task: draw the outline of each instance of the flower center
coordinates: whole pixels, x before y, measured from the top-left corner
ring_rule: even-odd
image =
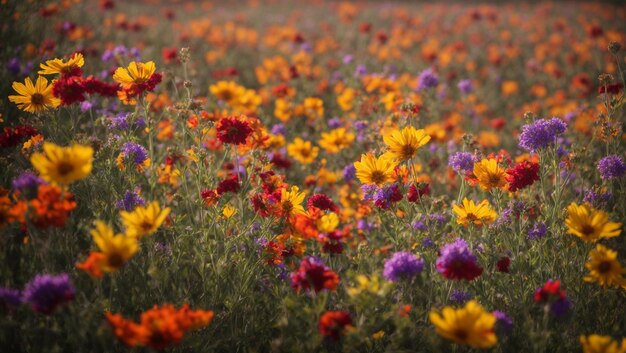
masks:
[[[108,263],[110,267],[115,268],[120,268],[124,263],[124,258],[119,254],[110,254],[108,257]]]
[[[65,162],[60,162],[57,167],[58,174],[62,176],[65,176],[72,172],[74,170],[74,166],[72,164]]]
[[[611,262],[607,261],[604,261],[600,263],[597,268],[599,273],[605,274],[611,271],[612,266]]]
[[[371,179],[373,183],[377,184],[381,184],[386,180],[385,175],[382,171],[376,170],[371,173],[370,179]]]
[[[45,101],[45,97],[40,93],[35,93],[31,95],[31,104],[38,105],[43,105]]]
[[[595,232],[595,231],[594,227],[588,224],[586,224],[582,226],[581,231],[585,236],[590,236],[594,234]]]
[[[408,159],[412,158],[416,150],[413,146],[409,145],[403,145],[401,151],[401,158],[404,159]]]
[[[466,330],[462,329],[456,329],[454,332],[454,336],[458,338],[459,341],[464,341],[468,338],[468,334]]]
[[[145,221],[140,224],[140,228],[144,231],[148,231],[152,228],[153,224],[151,222]]]
[[[475,221],[479,219],[476,215],[470,212],[468,212],[466,216],[467,220],[471,222]]]
[[[489,177],[489,184],[493,186],[496,186],[500,184],[501,179],[498,174],[491,174]]]

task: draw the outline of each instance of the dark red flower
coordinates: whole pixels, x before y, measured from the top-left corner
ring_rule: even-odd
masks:
[[[99,80],[92,76],[88,76],[88,77],[82,80],[82,85],[86,93],[91,94],[97,94],[106,97],[116,97],[119,89],[119,84],[115,83],[107,83]]]
[[[315,194],[308,198],[307,205],[307,210],[314,207],[324,211],[328,210],[338,214],[339,210],[338,208],[334,203],[327,195],[323,194]]]
[[[61,106],[68,106],[74,103],[81,102],[85,101],[85,89],[82,82],[82,78],[79,76],[71,76],[67,77],[62,77],[53,83],[53,95],[61,100]]]
[[[162,55],[164,60],[166,64],[169,64],[173,62],[177,62],[178,49],[176,48],[163,48],[162,51]]]
[[[407,194],[407,198],[410,202],[414,202],[415,203],[419,201],[421,197],[425,196],[430,194],[430,188],[429,184],[425,183],[421,183],[417,185],[413,184],[409,187],[409,190]]]
[[[522,161],[524,162],[517,163],[514,167],[507,169],[506,174],[507,172],[506,180],[508,184],[509,191],[514,192],[518,190],[522,189],[533,184],[535,181],[539,180],[539,165],[540,164],[528,161]]]
[[[20,144],[31,137],[38,134],[38,130],[31,126],[27,125],[19,125],[12,127],[6,126],[0,134],[0,147],[3,148],[14,147]]]
[[[340,337],[345,334],[347,328],[353,326],[353,322],[349,313],[345,311],[327,311],[320,317],[319,326],[319,331],[321,335],[335,341],[339,340]]]
[[[509,273],[509,268],[511,261],[509,257],[503,257],[498,260],[496,265],[499,272],[508,273]]]
[[[623,83],[613,83],[605,86],[606,85],[601,85],[598,89],[598,93],[602,94],[603,93],[617,94],[621,91],[623,87]]]
[[[228,144],[234,144],[236,145],[245,144],[246,140],[251,134],[253,130],[248,122],[237,118],[237,117],[232,116],[230,117],[221,118],[218,122],[216,127],[217,131],[217,136],[219,140],[223,143]]]
[[[339,276],[329,268],[322,263],[321,260],[311,257],[302,260],[298,269],[290,275],[292,288],[298,292],[302,290],[308,291],[312,289],[317,293],[325,289],[333,291],[335,290],[339,282]]]
[[[224,194],[229,192],[233,193],[237,193],[240,189],[239,179],[237,175],[231,175],[231,176],[223,180],[219,183],[217,188],[216,190],[218,194],[218,195],[222,196]]]

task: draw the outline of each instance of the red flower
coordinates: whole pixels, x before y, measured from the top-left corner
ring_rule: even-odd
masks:
[[[507,169],[506,174],[507,172],[506,180],[509,185],[509,191],[513,192],[531,185],[536,181],[539,180],[539,165],[540,164],[528,161],[522,161],[524,162],[517,163],[514,167]]]
[[[314,207],[324,211],[328,210],[338,214],[339,210],[338,208],[334,203],[327,195],[323,194],[317,194],[310,196],[307,202],[307,210]]]
[[[417,185],[413,184],[411,185],[407,194],[407,199],[411,202],[415,203],[419,201],[421,197],[425,196],[430,194],[430,189],[429,184],[425,183],[421,183]]]
[[[340,336],[344,335],[347,328],[353,326],[353,323],[349,313],[344,311],[327,311],[320,317],[319,326],[319,331],[322,336],[329,338],[335,341],[339,340]]]
[[[177,48],[163,48],[162,51],[162,55],[164,60],[166,64],[169,64],[173,62],[178,62],[177,58],[178,52]]]
[[[534,296],[534,300],[536,303],[547,302],[552,298],[561,299],[566,297],[566,292],[561,289],[560,282],[559,280],[548,280],[543,287],[536,289]]]
[[[89,76],[82,81],[82,85],[86,93],[91,94],[98,94],[105,97],[116,97],[119,89],[119,84],[115,83],[108,83],[101,81],[97,79],[92,76]]]
[[[605,86],[603,85],[598,88],[598,93],[604,93],[617,94],[621,91],[623,87],[622,83],[613,83]]]
[[[84,87],[82,83],[82,77],[78,76],[69,76],[67,77],[63,77],[57,80],[53,84],[53,95],[61,100],[61,106],[68,106],[72,104],[77,102],[81,102],[85,101],[85,91]]]
[[[314,258],[309,257],[300,261],[300,267],[295,272],[291,273],[292,288],[299,293],[302,289],[307,290],[313,289],[317,293],[325,289],[334,291],[339,283],[339,276],[319,260]]]
[[[228,144],[234,144],[236,145],[245,144],[247,138],[250,136],[253,131],[248,122],[237,118],[237,117],[232,116],[230,117],[220,119],[216,126],[218,139],[223,143]]]
[[[236,175],[232,175],[226,179],[222,180],[219,184],[216,190],[218,194],[218,195],[222,196],[224,194],[229,192],[233,193],[237,193],[240,189],[240,185],[239,183],[238,176]]]
[[[34,127],[27,125],[18,125],[14,127],[6,126],[0,134],[0,148],[14,147],[31,137],[37,135],[38,131]]]
[[[511,261],[509,257],[503,257],[498,260],[496,265],[499,272],[508,273],[509,273],[509,268]]]

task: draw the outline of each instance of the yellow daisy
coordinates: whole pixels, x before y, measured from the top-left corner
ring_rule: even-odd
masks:
[[[587,204],[578,205],[572,202],[567,208],[568,212],[568,216],[565,221],[565,223],[568,229],[567,233],[574,235],[587,242],[594,242],[600,239],[615,237],[621,234],[622,223],[610,222],[608,213],[598,210]]]
[[[497,214],[490,206],[488,200],[482,200],[479,204],[475,204],[473,200],[469,200],[464,198],[461,206],[457,205],[453,205],[453,210],[457,217],[457,223],[467,227],[470,223],[480,227],[481,226],[489,224],[497,218]]]
[[[444,307],[441,314],[435,311],[431,311],[429,315],[430,322],[435,326],[437,334],[458,344],[463,345],[467,345],[474,348],[489,348],[493,346],[497,343],[497,338],[494,332],[494,326],[496,322],[496,317],[492,314],[484,310],[478,302],[472,300],[467,303],[464,308],[456,309],[452,307]]]
[[[617,340],[613,340],[611,336],[603,336],[595,334],[587,336],[580,336],[579,340],[581,345],[583,349],[583,353],[626,353],[626,339],[622,339],[621,344]]]
[[[145,63],[139,62],[131,62],[128,66],[128,68],[118,67],[113,75],[113,79],[117,82],[123,85],[141,84],[147,82],[156,70],[155,62],[150,61]]]
[[[60,104],[60,100],[54,97],[52,91],[52,84],[48,85],[48,81],[44,76],[39,76],[35,84],[32,81],[29,77],[26,78],[24,83],[17,82],[13,82],[12,87],[18,94],[9,96],[9,100],[17,105],[19,109],[32,113],[40,113],[46,111],[51,108],[57,108]]]
[[[396,129],[384,135],[383,139],[388,148],[388,156],[400,162],[413,158],[419,148],[423,146],[429,142],[431,138],[423,128],[418,130],[411,126],[408,126],[401,130]]]
[[[61,59],[56,59],[48,60],[44,63],[40,64],[40,68],[43,70],[38,71],[38,74],[44,75],[48,75],[59,74],[63,76],[73,75],[80,74],[80,72],[76,72],[84,65],[84,59],[83,55],[79,53],[75,53],[67,62]]]
[[[584,277],[584,281],[589,282],[597,282],[601,287],[612,286],[616,286],[618,287],[626,285],[626,280],[624,277],[626,270],[621,265],[617,259],[617,252],[607,248],[599,244],[595,248],[589,252],[589,259],[584,266],[590,271],[589,276]]]
[[[293,185],[290,190],[282,189],[281,192],[281,209],[282,215],[287,217],[294,216],[301,214],[305,214],[305,211],[302,205],[305,197],[305,192],[299,192],[299,188]]]
[[[52,143],[45,142],[43,145],[43,153],[34,153],[30,159],[33,166],[39,173],[43,179],[49,182],[67,185],[75,181],[83,179],[89,175],[92,170],[93,150],[90,146],[78,145],[73,145],[69,147],[64,147],[58,146]]]
[[[287,146],[287,151],[288,155],[303,164],[308,164],[312,163],[318,155],[319,151],[319,147],[314,147],[310,141],[305,141],[298,137],[294,139],[294,141]]]
[[[507,186],[506,177],[506,171],[498,165],[496,159],[484,159],[479,162],[474,164],[473,174],[478,181],[481,188],[486,191],[489,191],[494,188],[503,188]]]
[[[130,237],[125,235],[119,234],[114,235],[113,229],[101,221],[96,221],[96,227],[91,232],[94,241],[100,250],[103,257],[100,267],[104,272],[114,272],[123,266],[125,262],[132,258],[139,248],[136,238]]]
[[[354,163],[357,178],[364,184],[374,184],[380,187],[381,186],[386,183],[394,181],[394,170],[396,165],[395,161],[392,160],[383,155],[377,158],[370,153],[361,155],[361,160]]]
[[[345,128],[338,128],[327,132],[321,133],[321,138],[318,144],[323,148],[329,153],[337,153],[346,148],[351,146],[356,136],[353,133],[347,132]]]
[[[119,212],[122,219],[122,222],[126,228],[126,235],[138,238],[147,236],[155,232],[162,224],[167,216],[170,212],[170,208],[161,209],[157,201],[154,201],[146,207],[139,206],[130,212],[124,211]]]

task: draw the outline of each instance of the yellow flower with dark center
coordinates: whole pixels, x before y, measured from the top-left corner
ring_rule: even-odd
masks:
[[[103,257],[102,261],[99,266],[103,272],[112,272],[116,271],[120,268],[131,258],[132,258],[139,248],[136,238],[130,237],[125,235],[119,234],[114,235],[113,229],[103,222],[101,221],[96,221],[96,227],[91,232],[94,241],[98,247]]]
[[[338,128],[327,132],[321,133],[321,138],[318,144],[325,149],[329,153],[337,153],[346,148],[351,146],[356,136],[353,133],[347,132],[345,128]]]
[[[431,138],[423,128],[418,130],[411,126],[407,126],[401,130],[396,129],[384,135],[383,139],[388,148],[387,156],[399,162],[405,161],[413,158],[419,148],[423,146],[429,142]]]
[[[217,99],[227,103],[227,104],[231,105],[238,101],[241,96],[246,92],[245,88],[239,85],[232,81],[218,81],[216,85],[211,85],[209,88],[210,93],[214,95]]]
[[[488,200],[482,200],[479,204],[475,204],[473,200],[469,200],[464,198],[461,206],[457,205],[453,205],[453,210],[457,217],[457,223],[467,227],[469,224],[473,224],[480,227],[480,226],[487,225],[494,221],[498,215],[490,206]]]
[[[281,190],[281,214],[286,217],[295,216],[301,214],[305,214],[305,211],[302,205],[305,197],[305,192],[299,192],[299,188],[293,185],[290,190],[284,189]]]
[[[162,224],[167,216],[170,212],[170,208],[161,209],[157,201],[152,201],[147,207],[139,206],[130,212],[124,211],[119,212],[122,219],[122,222],[126,228],[126,235],[139,238],[150,235],[155,232]]]
[[[63,76],[66,75],[71,75],[80,68],[84,65],[84,59],[83,55],[79,53],[75,53],[67,62],[61,59],[56,59],[48,60],[44,63],[40,64],[41,69],[37,74],[45,75],[49,75],[58,74]]]
[[[131,62],[128,66],[128,68],[118,67],[113,75],[113,79],[117,82],[123,85],[141,84],[147,82],[156,70],[155,62],[150,61],[145,63],[139,62]]]
[[[34,153],[30,159],[33,166],[39,173],[42,178],[49,182],[67,185],[75,181],[83,179],[89,175],[92,170],[93,150],[90,146],[78,145],[73,145],[69,147],[64,147],[58,146],[52,143],[45,142],[43,145],[43,153]]]
[[[26,78],[24,83],[17,82],[13,82],[12,87],[18,94],[9,96],[9,100],[17,105],[19,109],[32,113],[40,113],[59,106],[60,104],[60,100],[54,97],[52,91],[52,84],[48,85],[48,81],[44,76],[39,76],[35,84],[32,81],[29,77]]]
[[[496,159],[484,159],[479,162],[474,164],[473,174],[477,179],[481,188],[486,191],[489,191],[494,188],[503,188],[507,186],[506,177],[506,171],[498,165]]]
[[[589,282],[597,282],[601,287],[614,286],[626,286],[626,280],[624,277],[626,270],[621,265],[617,259],[617,252],[607,248],[599,244],[595,248],[589,252],[589,259],[584,266],[589,270],[589,276],[584,277],[584,281]]]
[[[614,340],[609,336],[603,336],[594,334],[587,336],[580,336],[579,340],[581,345],[583,349],[583,353],[626,353],[626,339],[622,339],[621,344]]]
[[[478,302],[471,300],[462,308],[457,309],[450,307],[444,307],[441,313],[432,310],[429,315],[430,322],[435,326],[437,334],[458,344],[483,349],[493,347],[497,342],[497,338],[494,332],[494,326],[496,322],[496,317],[492,314],[484,310]]]
[[[383,155],[377,158],[370,153],[361,155],[361,160],[353,163],[356,170],[356,177],[364,184],[374,184],[380,187],[381,186],[386,183],[394,181],[394,170],[397,163]]]
[[[622,223],[610,222],[608,213],[598,210],[587,204],[578,205],[572,202],[567,208],[568,212],[568,216],[565,221],[565,223],[568,229],[567,233],[574,235],[587,242],[594,242],[600,239],[615,237],[621,234]]]
[[[319,147],[314,147],[310,141],[305,141],[298,137],[296,137],[293,142],[287,146],[287,151],[289,156],[290,156],[299,162],[303,164],[310,164],[315,160],[318,155],[319,151]]]

